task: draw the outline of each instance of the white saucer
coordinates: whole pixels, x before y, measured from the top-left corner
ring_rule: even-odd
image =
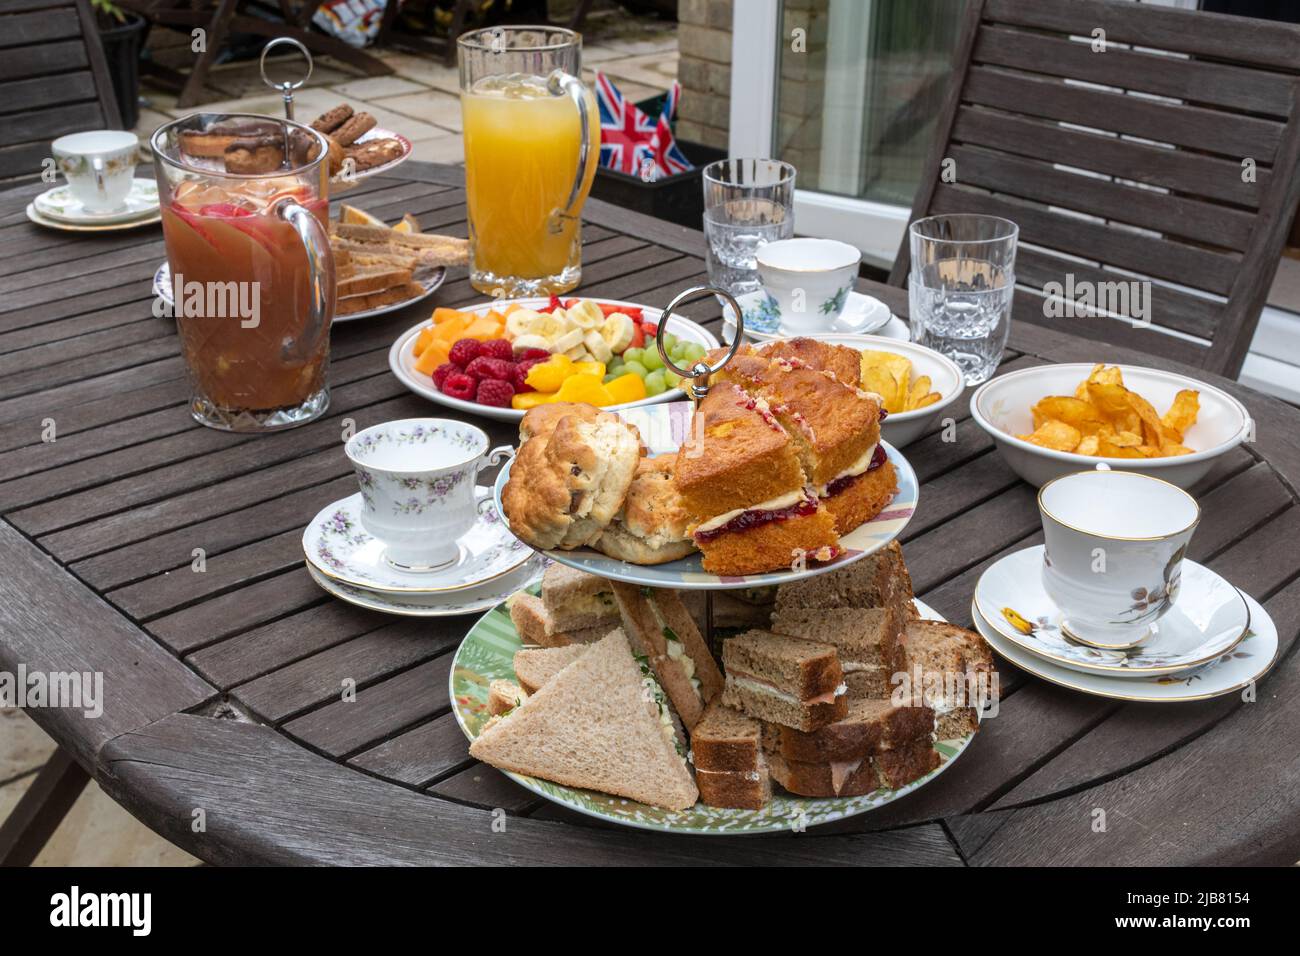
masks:
[[[146,218],[159,212],[159,201],[157,185],[155,179],[135,178],[125,201],[124,207],[114,211],[102,212],[88,210],[73,196],[71,188],[67,183],[55,187],[35,197],[32,204],[40,215],[50,220],[75,225],[99,225],[119,223]]]
[[[362,529],[360,520],[363,504],[359,493],[332,503],[316,515],[304,530],[302,544],[309,568],[337,584],[348,584],[366,591],[409,597],[460,591],[490,582],[519,568],[534,552],[511,534],[499,517],[489,488],[480,485],[476,491],[479,504],[479,517],[473,528],[459,540],[460,558],[447,567],[431,572],[411,572],[399,570],[383,558],[384,544]]]
[[[343,601],[368,609],[402,616],[425,617],[443,617],[482,612],[496,606],[516,592],[540,581],[547,562],[544,557],[535,554],[520,567],[504,576],[478,586],[448,593],[428,594],[392,594],[362,588],[328,578],[309,563],[306,567],[313,580],[324,590]]]
[[[1175,605],[1152,626],[1152,635],[1137,646],[1121,650],[1107,650],[1078,643],[1065,636],[1059,627],[1062,615],[1043,589],[1041,580],[1044,546],[1040,545],[1015,552],[990,565],[977,583],[973,601],[983,618],[1005,640],[1042,659],[1069,670],[1131,680],[1137,678],[1188,671],[1230,653],[1247,632],[1253,620],[1246,599],[1237,588],[1207,567],[1186,559],[1182,565],[1182,583]]]
[[[883,330],[891,324],[892,315],[888,307],[881,300],[856,292],[850,292],[844,311],[824,332],[842,334],[872,334],[889,335]],[[779,306],[765,291],[759,290],[735,297],[744,314],[746,338],[757,341],[764,341],[801,334],[784,330],[781,325]],[[737,323],[730,305],[723,305],[723,324],[733,330]],[[901,321],[895,320],[904,330],[903,338],[907,338],[906,327]]]
[[[1251,596],[1243,595],[1251,615],[1251,626],[1240,643],[1231,651],[1215,661],[1195,670],[1176,675],[1160,675],[1124,678],[1071,670],[1058,666],[1027,652],[1005,638],[984,619],[972,600],[972,617],[977,629],[999,655],[1029,673],[1052,683],[1092,695],[1127,701],[1169,703],[1205,700],[1241,690],[1264,676],[1276,660],[1278,649],[1277,629],[1267,613]]]

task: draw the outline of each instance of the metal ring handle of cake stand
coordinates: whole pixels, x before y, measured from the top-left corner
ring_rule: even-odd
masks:
[[[692,382],[689,387],[691,397],[696,401],[702,400],[708,392],[710,375],[722,370],[735,355],[741,345],[744,328],[743,315],[734,297],[725,290],[710,286],[700,286],[687,289],[675,296],[661,314],[655,337],[655,345],[665,368]],[[702,360],[695,363],[689,370],[683,369],[675,364],[670,357],[664,343],[667,320],[679,307],[710,295],[722,298],[730,305],[736,317],[736,331],[727,354],[715,365],[711,366]]]
[[[283,99],[286,119],[294,121],[293,91],[299,89],[309,80],[314,68],[313,59],[307,47],[297,39],[290,37],[277,37],[267,43],[261,54],[259,65],[262,80],[269,87],[281,93]],[[266,58],[274,47],[288,45],[296,49],[305,57],[307,64],[307,74],[296,82],[286,80],[281,83],[276,83],[269,78],[266,71]]]
[[[697,403],[707,395],[710,376],[722,370],[736,354],[742,342],[744,327],[743,313],[733,296],[727,291],[711,286],[700,286],[687,289],[675,296],[661,313],[655,337],[655,345],[664,367],[681,376],[683,380],[690,379],[689,393]],[[669,318],[680,306],[712,295],[722,298],[730,305],[736,318],[736,331],[726,355],[715,365],[710,365],[702,360],[695,363],[690,370],[682,369],[672,361],[664,344],[664,338]],[[704,638],[715,659],[721,661],[721,645],[715,630],[713,594],[712,590],[705,590]]]

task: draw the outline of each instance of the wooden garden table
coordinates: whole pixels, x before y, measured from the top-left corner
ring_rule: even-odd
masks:
[[[1282,657],[1249,704],[1236,697],[1166,707],[1103,700],[1050,685],[1002,664],[1002,705],[958,763],[928,787],[880,810],[800,835],[689,838],[614,828],[558,808],[471,759],[448,700],[448,665],[472,618],[396,619],[327,597],[308,577],[299,541],[304,524],[324,505],[356,489],[340,440],[346,419],[361,428],[392,418],[450,413],[407,392],[388,371],[387,352],[396,335],[430,313],[426,303],[374,321],[339,326],[333,336],[332,403],[326,418],[293,431],[258,437],[217,432],[194,424],[173,322],[151,314],[151,278],[165,251],[157,227],[101,236],[64,235],[28,224],[22,209],[40,187],[25,185],[0,199],[0,670],[102,671],[105,713],[94,721],[73,710],[33,709],[31,716],[120,803],[154,830],[205,860],[221,863],[627,863],[1106,864],[1293,863],[1300,858],[1300,667],[1291,651],[1300,627],[1300,411],[1233,383],[1207,376],[1243,400],[1258,423],[1258,440],[1226,455],[1196,491],[1205,511],[1191,553],[1258,598],[1278,623]],[[923,484],[919,507],[902,540],[919,597],[965,626],[975,579],[993,559],[1041,540],[1034,491],[1006,467],[963,403],[955,404],[956,442],[931,434],[905,450]],[[585,215],[582,293],[663,305],[679,290],[705,280],[703,235],[590,200]],[[431,230],[466,235],[461,170],[411,162],[346,196],[388,220],[411,211]],[[1014,327],[1003,371],[1045,362],[1122,361],[1177,368],[1171,363],[1021,323]],[[458,270],[435,296],[453,306],[482,300]],[[860,285],[906,316],[905,291],[865,282]],[[684,310],[717,330],[717,306],[705,301]],[[496,444],[512,439],[510,426],[478,419]],[[206,552],[206,572],[190,570],[196,547]],[[492,830],[495,809],[509,814],[504,834]],[[1107,832],[1092,831],[1096,808],[1106,810]],[[348,679],[359,689],[354,703],[339,699]],[[53,420],[57,441],[42,443],[42,429]]]

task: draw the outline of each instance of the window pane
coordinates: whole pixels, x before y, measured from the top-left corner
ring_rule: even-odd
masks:
[[[937,114],[945,94],[965,0],[786,0],[784,4],[777,94],[776,155],[798,168],[798,187],[910,207]]]

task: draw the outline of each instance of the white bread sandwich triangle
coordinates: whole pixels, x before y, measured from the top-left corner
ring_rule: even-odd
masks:
[[[695,804],[699,795],[666,707],[655,699],[653,681],[646,683],[622,631],[617,629],[589,648],[515,709],[483,732],[470,746],[470,755],[500,769],[535,776],[565,785],[591,789],[674,810],[687,809]]]

